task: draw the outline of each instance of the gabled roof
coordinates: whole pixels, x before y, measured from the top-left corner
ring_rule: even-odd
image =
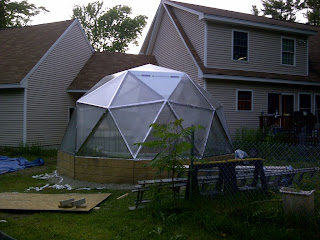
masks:
[[[232,23],[230,22],[241,24],[254,26],[258,27],[271,28],[283,27],[291,29],[302,30],[306,33],[311,30],[310,35],[314,30],[312,26],[304,24],[294,22],[282,21],[260,16],[255,16],[255,15],[237,12],[226,10],[208,7],[191,4],[167,0],[166,3],[172,6],[179,7],[177,6],[183,7],[190,10],[199,15],[200,19],[216,21],[227,22]]]
[[[12,28],[4,29],[0,30],[0,84],[19,84],[57,40],[75,20],[66,21],[44,24],[32,26]]]
[[[104,77],[112,74],[143,65],[150,63],[151,64],[158,65],[156,60],[154,56],[146,55],[140,55],[128,54],[116,52],[95,52],[79,73],[74,80],[70,85],[68,89],[69,92],[85,92],[90,89]]]
[[[159,22],[163,13],[166,11],[169,15],[183,41],[187,47],[189,52],[203,74],[203,76],[207,78],[212,76],[224,78],[226,76],[243,78],[251,78],[252,81],[265,81],[261,79],[268,79],[277,81],[281,80],[284,83],[304,84],[306,82],[320,82],[320,73],[317,72],[320,67],[320,59],[319,55],[316,55],[320,41],[320,37],[318,32],[319,28],[313,26],[297,23],[276,20],[264,17],[213,8],[178,2],[166,0],[163,0],[160,5],[140,52],[150,54],[150,50],[155,40],[156,32],[159,26]],[[277,31],[286,31],[298,34],[309,35],[310,43],[309,51],[310,57],[310,76],[307,77],[303,76],[283,74],[260,72],[238,70],[226,69],[209,68],[205,66],[191,42],[188,36],[184,30],[179,20],[176,16],[173,10],[174,7],[190,12],[199,16],[199,20],[215,21],[220,22],[244,25],[253,27],[266,28]]]

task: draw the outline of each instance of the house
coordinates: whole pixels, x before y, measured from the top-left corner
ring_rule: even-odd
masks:
[[[149,63],[157,64],[154,57],[133,55],[118,53],[99,53],[95,52],[88,40],[78,20],[70,20],[59,22],[18,28],[0,29],[0,146],[17,146],[21,144],[38,144],[44,146],[56,146],[60,145],[72,111],[78,98],[105,76],[119,71]]]
[[[48,145],[59,145],[68,121],[67,110],[69,106],[74,106],[75,99],[65,91],[94,52],[78,20],[69,20],[60,22],[17,28],[12,28],[0,30],[0,142],[0,146],[16,146],[22,143]]]
[[[317,27],[307,25],[276,20],[264,17],[172,1],[162,0],[140,52],[142,54],[150,54],[155,56],[159,66],[168,67],[185,72],[207,90],[223,104],[226,117],[231,134],[235,133],[237,129],[244,127],[251,128],[259,128],[259,116],[288,116],[300,111],[319,114],[320,104],[320,64],[319,43],[320,37]]]

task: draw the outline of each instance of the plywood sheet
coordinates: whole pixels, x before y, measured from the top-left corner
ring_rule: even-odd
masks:
[[[96,206],[109,197],[111,193],[85,194],[79,194],[75,193],[67,194],[47,194],[25,193],[10,193],[6,192],[4,193],[0,193],[0,210],[17,210],[40,211],[56,211],[79,212],[87,212]],[[70,208],[59,208],[60,203],[58,202],[63,200],[72,199],[79,200],[85,198],[86,202],[85,205],[87,206],[84,208],[78,208],[74,207]]]

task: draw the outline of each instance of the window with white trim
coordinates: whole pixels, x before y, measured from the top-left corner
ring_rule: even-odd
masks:
[[[299,111],[302,112],[306,112],[311,113],[311,106],[312,106],[311,102],[312,98],[311,94],[305,93],[299,93]]]
[[[295,41],[294,39],[286,38],[282,38],[282,64],[287,65],[295,65]]]
[[[252,111],[252,91],[250,90],[237,90],[237,111]]]
[[[233,60],[248,61],[248,32],[236,31],[234,29],[233,34]]]

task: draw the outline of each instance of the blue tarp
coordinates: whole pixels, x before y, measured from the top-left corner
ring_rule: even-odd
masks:
[[[4,156],[0,156],[0,175],[6,173],[15,171],[30,167],[43,165],[44,164],[44,160],[42,158],[38,158],[32,161],[28,161],[27,159],[21,157],[17,158],[11,158]]]

